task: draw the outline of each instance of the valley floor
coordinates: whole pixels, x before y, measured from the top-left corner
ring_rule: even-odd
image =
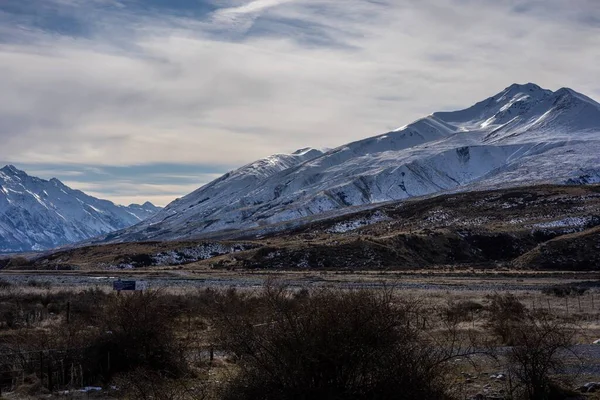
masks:
[[[188,270],[165,271],[5,271],[0,274],[0,281],[6,283],[5,303],[11,302],[10,297],[28,299],[56,298],[43,309],[57,308],[57,315],[49,314],[20,332],[43,332],[52,326],[65,326],[65,305],[60,303],[71,297],[68,293],[83,302],[86,296],[112,296],[112,282],[118,279],[127,280],[132,279],[145,281],[150,289],[143,296],[151,296],[156,293],[173,306],[176,302],[207,296],[208,288],[226,293],[233,288],[251,305],[253,296],[262,297],[267,283],[286,286],[295,294],[306,288],[308,293],[319,293],[319,289],[374,289],[378,293],[391,289],[400,297],[410,299],[423,313],[417,319],[427,334],[437,335],[444,331],[438,312],[442,310],[460,310],[462,314],[458,328],[462,335],[474,335],[483,341],[491,337],[487,320],[493,296],[513,293],[531,315],[547,314],[576,328],[572,352],[565,356],[566,361],[563,371],[572,390],[591,382],[600,382],[600,345],[593,344],[600,336],[600,272],[537,272],[481,270],[445,270],[433,271],[411,271],[393,272],[371,271],[356,272],[340,271],[210,271]],[[498,398],[506,388],[506,365],[500,360],[476,356],[468,358],[456,358],[450,368],[453,390],[466,400],[483,393],[490,398]],[[208,351],[205,347],[203,351],[193,350],[207,370],[210,385],[220,385],[221,380],[237,368],[225,354],[219,351],[215,352],[215,362],[207,365]],[[191,315],[194,346],[206,346],[206,326],[204,320],[211,321],[211,313],[196,315],[194,310]],[[79,398],[121,398],[118,392],[107,390],[91,393],[80,392],[81,388],[76,387],[58,397]],[[177,336],[184,341],[190,341],[190,318],[183,312],[177,319]],[[14,332],[5,326],[0,328],[0,344]],[[33,398],[22,394],[4,393],[4,398],[19,400]],[[85,316],[77,305],[73,303],[76,320]],[[502,354],[505,345],[497,343],[493,347]],[[250,315],[250,320],[260,321],[260,316]],[[123,295],[122,300],[138,297]],[[197,310],[205,310],[200,301]],[[111,298],[99,297],[103,303]],[[596,398],[594,393],[585,398]],[[32,303],[32,307],[42,307]]]
[[[144,280],[149,289],[162,289],[227,288],[231,287],[251,289],[264,287],[265,282],[272,281],[294,288],[311,288],[323,286],[331,286],[350,289],[359,289],[394,288],[399,290],[432,292],[439,291],[486,293],[498,291],[538,291],[560,284],[582,284],[588,287],[600,287],[600,272],[547,271],[481,270],[470,269],[468,270],[448,270],[376,271],[252,271],[200,270],[170,270],[108,271],[104,270],[92,271],[6,271],[0,272],[0,279],[17,284],[26,284],[32,281],[54,287],[68,288],[77,287],[111,287],[114,280]],[[598,304],[600,311],[600,296]]]

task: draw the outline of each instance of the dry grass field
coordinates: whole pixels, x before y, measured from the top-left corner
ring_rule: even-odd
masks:
[[[143,293],[114,293],[104,280],[73,285],[68,276],[77,277],[74,271],[64,275],[59,271],[53,275],[3,274],[0,280],[0,386],[5,399],[37,398],[41,395],[71,398],[123,398],[198,399],[251,398],[256,394],[239,392],[255,384],[271,388],[275,397],[279,386],[302,384],[288,378],[276,384],[259,373],[260,366],[275,362],[302,377],[300,366],[285,358],[287,345],[295,347],[294,354],[303,354],[312,359],[333,346],[332,352],[344,354],[345,347],[336,348],[327,336],[340,334],[350,341],[343,346],[358,346],[366,352],[348,354],[353,363],[373,369],[369,381],[408,386],[408,382],[391,381],[371,363],[371,357],[381,357],[396,348],[394,343],[412,343],[408,350],[430,361],[435,374],[423,376],[414,390],[428,390],[450,399],[491,398],[526,399],[525,386],[518,378],[518,363],[511,359],[512,349],[524,349],[534,354],[549,345],[553,350],[547,373],[548,383],[589,399],[596,395],[575,390],[587,383],[600,381],[600,346],[592,343],[600,337],[600,295],[594,274],[505,272],[501,273],[453,271],[386,273],[337,273],[311,274],[298,272],[245,274],[229,271],[201,276],[196,272],[131,274],[126,277],[143,278],[154,288]],[[395,325],[388,348],[377,348],[368,336],[384,337],[379,323]],[[522,343],[521,331],[529,336],[543,333],[554,339],[550,342]],[[201,283],[221,278],[231,285],[218,289]],[[349,398],[361,398],[358,383]],[[329,355],[330,368],[343,361]],[[198,284],[173,284],[183,277]],[[254,283],[235,285],[236,279],[250,279]],[[368,315],[381,315],[381,322],[373,321]],[[357,373],[357,383],[365,379],[364,372]],[[87,393],[86,386],[102,390]],[[273,348],[266,354],[256,349]],[[291,339],[301,334],[301,342]],[[318,385],[311,390],[321,393]]]

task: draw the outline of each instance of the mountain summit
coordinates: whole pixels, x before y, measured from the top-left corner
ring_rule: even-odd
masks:
[[[150,203],[142,205],[118,206],[109,201],[97,199],[78,190],[73,190],[57,179],[46,180],[31,176],[11,164],[0,169],[0,252],[7,252],[41,250],[79,241],[127,227],[139,222],[161,210]]]
[[[229,173],[170,204],[162,211],[142,223],[111,236],[113,240],[133,240],[164,239],[205,236],[214,232],[254,228],[321,214],[341,212],[346,207],[359,206],[452,190],[468,190],[538,183],[588,183],[600,181],[600,104],[589,98],[570,89],[563,88],[554,92],[529,83],[511,85],[499,93],[463,110],[450,112],[437,112],[391,132],[350,143],[325,152],[307,149],[292,154],[272,156],[255,162]]]

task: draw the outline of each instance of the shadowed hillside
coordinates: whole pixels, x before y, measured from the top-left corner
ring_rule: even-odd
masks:
[[[340,269],[403,269],[451,267],[476,267],[480,268],[513,267],[529,269],[588,270],[598,268],[598,227],[600,223],[600,186],[540,186],[442,195],[436,197],[397,202],[329,219],[315,221],[307,220],[298,227],[283,225],[270,230],[229,232],[229,240],[209,240],[110,244],[64,250],[29,260],[17,259],[3,261],[4,267],[10,269],[95,269],[167,268],[174,266],[189,268]]]

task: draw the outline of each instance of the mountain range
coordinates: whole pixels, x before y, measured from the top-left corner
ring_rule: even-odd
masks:
[[[69,188],[57,179],[45,180],[30,176],[10,165],[0,169],[0,252],[41,250],[82,241],[87,243],[241,237],[248,232],[257,235],[281,227],[299,226],[308,221],[332,217],[385,202],[441,193],[482,190],[537,184],[591,184],[600,182],[600,104],[588,97],[567,88],[552,91],[530,83],[511,85],[499,93],[463,110],[434,113],[393,131],[347,144],[327,151],[305,148],[290,154],[277,154],[251,163],[228,173],[161,209],[151,204],[120,206]]]
[[[103,241],[116,242],[150,240],[169,240],[207,237],[271,226],[285,222],[345,212],[351,206],[367,206],[383,202],[445,192],[477,190],[546,183],[561,184],[587,184],[600,182],[600,104],[588,97],[567,88],[551,91],[529,83],[511,85],[499,93],[463,110],[450,112],[437,112],[390,132],[354,142],[326,151],[307,148],[291,154],[278,154],[259,160],[228,173],[182,198],[176,200],[155,215],[131,227],[105,236]]]
[[[44,250],[66,244],[77,242],[127,227],[140,222],[161,210],[149,202],[139,205],[120,206],[106,200],[97,199],[78,190],[73,190],[57,179],[46,180],[31,176],[11,165],[0,168],[0,252],[15,252]]]

